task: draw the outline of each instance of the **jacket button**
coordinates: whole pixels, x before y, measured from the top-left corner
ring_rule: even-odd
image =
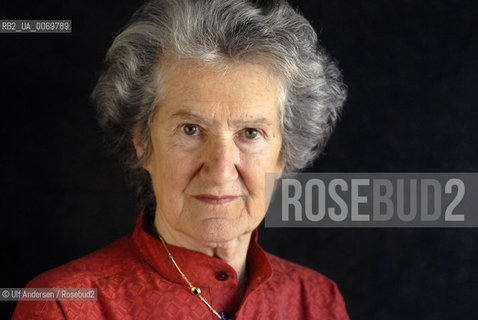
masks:
[[[226,320],[231,320],[231,318],[230,318],[228,313],[225,311],[224,311],[220,313],[221,317],[221,319]]]
[[[228,278],[229,277],[226,271],[221,271],[216,274],[216,279],[220,281],[226,281]]]

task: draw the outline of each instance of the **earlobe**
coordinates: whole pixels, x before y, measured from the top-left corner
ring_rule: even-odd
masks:
[[[284,173],[285,165],[283,164],[281,164],[276,173],[277,173],[277,178],[283,177],[282,176]]]
[[[278,174],[278,178],[280,178],[284,172],[286,166],[285,159],[281,156],[279,156],[279,159],[276,168],[276,173]]]
[[[149,168],[147,159],[145,157],[145,150],[143,142],[136,136],[133,137],[133,142],[139,164],[146,170],[149,172]]]
[[[141,159],[144,153],[143,145],[142,144],[139,140],[137,136],[134,136],[132,140],[133,140],[133,142],[136,153],[138,160],[142,160]]]

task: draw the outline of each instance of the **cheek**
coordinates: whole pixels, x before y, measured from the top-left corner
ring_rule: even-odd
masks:
[[[245,158],[245,161],[243,162],[242,171],[241,175],[248,190],[250,195],[254,198],[257,197],[261,197],[264,193],[265,173],[272,170],[272,159],[266,155],[259,155],[251,157]],[[255,201],[260,200],[258,199],[254,199]]]
[[[197,169],[197,160],[189,154],[183,154],[175,152],[165,156],[161,166],[162,176],[161,186],[167,194],[174,192],[176,197],[180,195],[192,180]]]
[[[166,139],[157,139],[154,144],[154,152],[150,160],[151,174],[156,195],[159,203],[169,207],[178,205],[183,192],[193,177],[197,163],[196,158],[191,152],[180,151]]]
[[[251,200],[255,206],[262,206],[266,205],[268,190],[266,190],[266,173],[274,173],[279,171],[281,173],[282,169],[279,157],[281,144],[277,143],[269,148],[264,149],[262,153],[254,156],[244,158],[244,163],[242,175],[245,184],[251,196]]]

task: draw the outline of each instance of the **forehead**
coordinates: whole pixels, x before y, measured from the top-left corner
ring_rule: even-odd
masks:
[[[189,60],[178,60],[168,64],[161,73],[161,94],[160,109],[165,108],[172,112],[198,112],[215,116],[225,112],[232,116],[247,117],[264,116],[269,117],[279,113],[279,93],[281,82],[268,68],[260,64],[246,63],[235,63],[231,65],[210,65]]]

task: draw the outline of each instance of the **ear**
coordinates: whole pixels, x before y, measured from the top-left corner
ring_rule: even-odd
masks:
[[[279,155],[277,165],[276,163],[275,173],[277,173],[277,175],[276,179],[280,178],[283,174],[286,166],[286,161],[284,156],[283,155],[283,150],[281,150]]]
[[[144,158],[145,153],[145,149],[144,144],[138,137],[136,134],[133,138],[133,142],[137,157],[141,166],[150,173],[149,167],[149,163],[148,159]]]
[[[285,170],[286,164],[284,159],[281,159],[278,164],[278,169],[277,171],[279,175],[278,179],[279,178],[283,175],[283,174]]]

